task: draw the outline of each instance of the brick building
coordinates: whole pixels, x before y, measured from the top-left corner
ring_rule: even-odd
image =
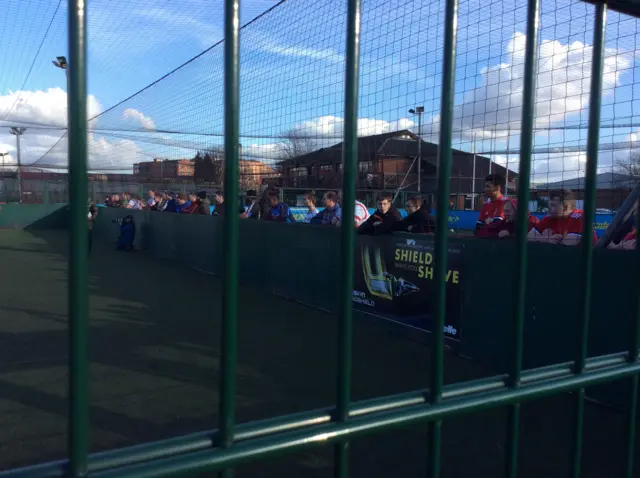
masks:
[[[418,154],[418,136],[407,130],[363,137],[358,138],[358,163],[357,186],[358,190],[392,190],[401,189],[416,192],[418,183],[417,165],[415,161]],[[328,189],[341,187],[342,165],[342,152],[343,142],[280,162],[281,174],[280,185],[284,187]],[[481,203],[485,176],[491,172],[500,174],[508,178],[512,191],[515,186],[516,173],[509,171],[486,157],[453,149],[450,192],[456,208],[467,209],[471,207],[473,192],[476,197],[476,206]],[[421,141],[421,191],[425,194],[434,194],[437,188],[437,161],[438,145]],[[475,190],[473,186],[475,178]]]
[[[154,180],[175,179],[189,179],[194,177],[194,162],[188,159],[174,160],[164,160],[156,157],[153,161],[135,163],[133,167],[133,174],[138,178]]]

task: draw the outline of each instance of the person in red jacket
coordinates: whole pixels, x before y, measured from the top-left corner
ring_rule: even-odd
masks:
[[[486,202],[482,205],[476,225],[475,235],[479,237],[488,237],[488,232],[486,228],[493,224],[504,220],[504,207],[506,199],[503,195],[503,191],[506,183],[504,178],[498,174],[490,174],[485,179],[485,191]]]
[[[557,244],[570,245],[575,246],[581,242],[583,235],[583,227],[584,219],[583,212],[575,208],[576,202],[575,197],[572,191],[567,189],[553,190],[549,192],[549,212],[529,233],[528,237],[530,241]],[[593,233],[594,244],[596,240],[595,230]]]
[[[496,221],[486,227],[482,228],[477,235],[478,237],[501,238],[515,237],[516,231],[515,232],[516,224],[517,203],[515,199],[506,199],[504,203],[503,214],[504,212],[504,220],[500,221]],[[539,222],[538,218],[529,214],[528,217],[528,231],[531,231]]]

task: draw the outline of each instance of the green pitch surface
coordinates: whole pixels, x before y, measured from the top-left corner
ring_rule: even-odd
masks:
[[[138,253],[115,253],[111,244],[94,243],[89,286],[91,293],[90,326],[92,452],[214,428],[218,404],[220,304],[220,281],[208,275]],[[67,400],[66,235],[61,232],[34,233],[0,230],[0,344],[0,469],[65,457]],[[336,317],[252,289],[242,288],[240,296],[237,414],[240,422],[332,405],[335,395]],[[423,388],[428,382],[429,350],[424,337],[375,319],[355,317],[353,396],[355,400]],[[444,422],[443,477],[498,477],[502,474],[506,420],[505,410],[497,410]],[[522,476],[530,478],[567,476],[570,452],[572,397],[565,395],[523,406],[521,452]],[[425,477],[427,432],[424,427],[365,439],[352,443],[353,477]],[[586,412],[584,477],[619,476],[623,455],[624,417],[611,410],[588,403]],[[320,449],[238,469],[238,477],[330,477],[332,472],[331,449]],[[449,353],[446,358],[446,379],[448,383],[494,374],[482,366]]]

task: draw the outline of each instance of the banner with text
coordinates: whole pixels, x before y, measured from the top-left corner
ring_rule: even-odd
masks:
[[[402,238],[390,236],[381,236],[373,237],[359,236],[355,259],[354,288],[352,299],[356,309],[430,332],[435,310],[434,251],[434,241],[421,238]],[[464,273],[464,252],[462,244],[449,243],[446,282],[447,286],[445,328],[445,337],[456,340],[461,340],[462,283]]]

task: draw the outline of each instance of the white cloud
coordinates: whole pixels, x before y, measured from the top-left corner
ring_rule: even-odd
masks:
[[[9,121],[44,124],[49,126],[66,127],[67,107],[67,99],[66,92],[60,88],[50,88],[46,90],[28,91],[16,91],[0,97],[0,119]],[[101,105],[93,95],[88,95],[87,100],[87,113],[90,118],[100,113],[102,109]]]
[[[129,108],[124,110],[122,117],[123,120],[132,119],[145,129],[148,130],[155,130],[156,126],[154,121],[150,117],[146,116],[138,110],[131,108]]]
[[[23,124],[27,129],[21,137],[21,153],[22,163],[27,166],[36,161],[47,166],[56,166],[67,167],[67,140],[64,134],[66,126],[67,106],[66,92],[59,88],[52,88],[44,91],[31,91],[13,92],[0,97],[0,124],[7,128],[0,128],[0,153],[9,152],[10,156],[5,157],[5,164],[16,164],[16,138],[9,134],[8,127],[17,124]],[[89,168],[94,170],[102,168],[111,169],[121,169],[127,172],[132,171],[132,163],[148,159],[134,141],[126,139],[109,139],[91,132],[88,137],[89,159]],[[147,129],[155,126],[153,120],[137,110],[129,109],[122,118],[135,121]],[[87,108],[89,117],[93,117],[103,110],[99,102],[92,94],[87,97]],[[2,120],[10,110],[8,120]]]
[[[308,120],[294,126],[293,130],[303,135],[318,138],[318,140],[331,139],[333,143],[341,141],[344,130],[344,119],[336,116],[328,115]],[[414,122],[407,118],[402,118],[398,120],[389,122],[389,121],[372,118],[359,118],[357,128],[358,136],[366,136],[398,131],[404,129],[409,129],[414,126]]]
[[[480,72],[481,86],[464,93],[462,103],[454,107],[454,130],[469,138],[473,131],[485,137],[505,137],[519,131],[522,114],[522,96],[524,84],[524,61],[526,34],[516,32],[506,45],[505,51],[507,62],[496,65],[485,67]],[[536,112],[536,127],[545,127],[564,120],[569,116],[578,114],[588,107],[591,67],[592,46],[578,41],[569,44],[554,40],[543,40],[539,46],[539,57],[537,73]],[[610,96],[613,92],[613,88],[619,85],[622,72],[634,63],[633,54],[620,49],[605,48],[603,79],[603,96]],[[435,135],[439,128],[439,116],[435,116],[429,132]]]

